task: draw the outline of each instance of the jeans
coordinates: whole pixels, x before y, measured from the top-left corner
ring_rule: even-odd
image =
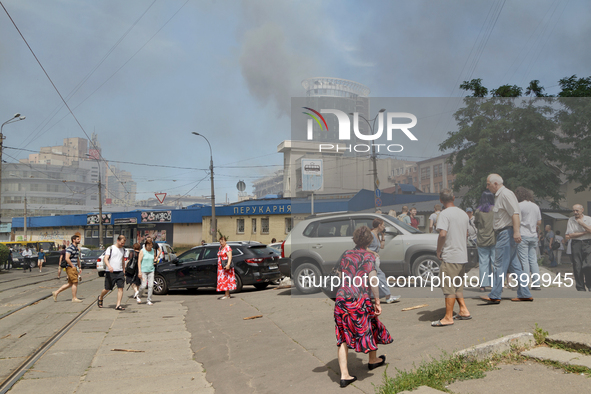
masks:
[[[391,292],[387,284],[386,276],[382,270],[378,268],[377,270],[377,274],[379,281],[379,292],[380,298],[386,297],[390,297],[391,296]]]
[[[551,263],[550,266],[553,267],[557,266],[557,264],[554,253],[551,247],[547,247],[546,250],[547,253],[549,257]]]
[[[490,287],[491,285],[490,280],[492,272],[492,267],[494,266],[495,258],[495,245],[484,247],[478,247],[479,267],[479,273],[480,287]]]
[[[144,289],[148,288],[148,296],[147,300],[151,302],[152,298],[154,281],[154,271],[150,272],[142,272],[142,278],[141,285],[139,289],[139,293],[138,297],[142,297]]]
[[[530,277],[532,287],[540,287],[540,281],[539,268],[536,251],[538,244],[538,237],[522,237],[522,241],[517,247],[518,257],[524,272]]]
[[[500,300],[502,293],[504,281],[504,277],[509,269],[513,273],[517,275],[518,283],[517,298],[530,298],[531,294],[527,286],[527,282],[520,276],[523,272],[517,254],[517,245],[514,240],[513,236],[514,232],[512,227],[497,233],[497,239],[495,247],[495,262],[493,272],[493,281],[492,288],[488,298]]]

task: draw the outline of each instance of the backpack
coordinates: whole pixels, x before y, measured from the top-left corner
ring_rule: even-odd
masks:
[[[401,221],[404,221],[404,217],[408,216],[408,214],[402,214],[398,215],[397,219]]]
[[[138,269],[138,258],[137,253],[134,251],[130,253],[129,261],[125,267],[125,275],[134,277],[137,275]]]

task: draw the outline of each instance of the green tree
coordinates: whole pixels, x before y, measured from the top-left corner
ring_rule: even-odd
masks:
[[[558,95],[561,106],[556,118],[560,125],[560,142],[566,147],[562,150],[561,159],[567,169],[567,180],[577,182],[581,185],[575,189],[576,192],[585,191],[591,184],[591,168],[590,164],[591,150],[591,98],[591,77],[579,78],[574,75],[570,77],[561,79],[559,83],[561,91]]]
[[[9,247],[3,244],[0,244],[0,265],[4,265],[7,260],[8,260],[9,252]],[[12,264],[12,260],[8,263]]]
[[[556,204],[561,198],[559,187],[561,183],[559,165],[560,152],[557,145],[556,125],[553,118],[553,110],[546,98],[530,99],[514,98],[521,95],[522,89],[514,85],[504,85],[491,91],[493,98],[475,96],[477,90],[482,93],[486,90],[479,79],[462,83],[462,89],[474,92],[473,96],[464,98],[465,106],[457,111],[454,115],[458,125],[458,131],[448,133],[448,138],[439,145],[441,151],[453,150],[449,160],[453,165],[453,172],[456,176],[454,183],[454,191],[468,188],[462,206],[475,205],[486,185],[486,178],[491,172],[500,174],[509,188],[520,186],[532,189],[536,196],[548,198]]]

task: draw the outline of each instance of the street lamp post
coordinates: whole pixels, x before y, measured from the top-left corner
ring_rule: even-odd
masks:
[[[371,157],[373,166],[374,200],[374,205],[377,198],[376,192],[378,187],[377,182],[378,182],[377,171],[377,156],[375,150],[375,144],[372,144],[372,153]],[[374,124],[370,124],[370,121],[361,115],[357,115],[365,120],[369,127],[372,134],[374,134],[375,124],[376,119],[384,112],[387,110],[385,109],[381,109],[378,113],[372,120]],[[354,116],[353,112],[348,115]],[[374,207],[377,208],[377,206]]]
[[[101,173],[101,169],[100,164],[98,158],[92,156],[88,154],[87,155],[87,156],[96,160],[98,167],[98,188],[99,210],[99,248],[103,248],[103,227],[102,206],[102,190]]]
[[[215,212],[215,200],[214,181],[213,158],[211,146],[207,138],[201,134],[196,132],[192,132],[192,134],[203,137],[208,144],[210,151],[210,167],[211,189],[211,210],[212,208],[211,224],[212,242],[216,242],[217,230],[217,226]]]
[[[21,115],[20,113],[16,113],[12,118],[3,123],[0,127],[0,225],[2,221],[1,212],[1,192],[2,188],[1,184],[2,174],[2,161],[3,141],[4,137],[2,131],[4,125],[15,122],[20,121],[25,119],[27,117]]]

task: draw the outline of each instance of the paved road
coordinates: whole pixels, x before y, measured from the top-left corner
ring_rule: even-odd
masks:
[[[125,386],[126,375],[117,373],[117,368],[141,368],[146,364],[149,372],[136,381],[136,386],[156,393],[163,385],[170,391],[190,392],[197,387],[202,392],[235,393],[322,393],[342,392],[338,385],[339,376],[334,333],[333,302],[324,297],[291,297],[291,289],[257,291],[247,285],[243,292],[224,302],[214,290],[178,291],[155,299],[155,308],[130,303],[128,311],[121,313],[108,309],[93,308],[86,318],[69,333],[29,371],[13,390],[23,392],[56,383],[54,392],[102,392],[101,377],[114,374],[111,388],[124,392],[137,392],[133,386]],[[361,379],[348,388],[349,392],[374,393],[374,385],[380,385],[384,371],[393,376],[397,369],[410,369],[414,364],[440,355],[442,351],[451,352],[516,332],[533,331],[536,322],[551,334],[566,331],[591,333],[589,294],[555,286],[535,293],[534,303],[513,303],[508,300],[516,293],[506,289],[501,305],[486,305],[477,298],[482,293],[466,289],[467,304],[474,318],[445,328],[432,328],[429,323],[443,316],[443,300],[436,290],[403,288],[394,291],[403,296],[401,303],[385,305],[382,320],[394,338],[394,343],[380,348],[379,354],[387,354],[389,366],[372,371],[367,370],[367,356],[350,352],[350,372]],[[65,294],[60,295],[60,303],[47,300],[16,314],[20,322],[11,325],[11,342],[31,318],[59,322],[60,315],[72,313],[94,301],[103,281],[98,279],[83,281],[79,295],[87,300],[81,305],[71,304]],[[2,292],[11,285],[0,283],[0,306],[3,310],[54,289],[59,284],[50,282]],[[40,341],[51,332],[51,326],[32,319],[29,326],[38,333],[18,340],[27,350],[25,339]],[[9,344],[6,339],[0,339],[0,359],[21,357],[20,347]],[[114,346],[154,352],[149,355],[138,353],[113,354]],[[424,308],[402,313],[401,308],[428,303]],[[150,330],[147,336],[138,336],[135,328]],[[67,357],[73,346],[78,349],[76,357]],[[477,392],[472,385],[457,391]],[[112,294],[104,306],[112,306],[115,298]],[[264,317],[251,320],[242,320],[256,314]],[[169,378],[178,366],[178,379]],[[534,390],[538,387],[533,383],[524,389]],[[89,279],[97,273],[88,270]],[[6,277],[0,274],[0,282]]]
[[[191,344],[197,361],[203,364],[209,380],[220,393],[272,393],[333,392],[341,390],[338,386],[339,373],[334,334],[333,303],[325,298],[292,297],[290,290],[269,289],[261,292],[252,291],[244,292],[228,302],[222,301],[211,291],[199,290],[193,300],[188,300],[187,326],[192,335]],[[591,293],[582,293],[562,288],[548,288],[534,294],[536,300],[532,303],[516,303],[508,300],[515,295],[515,291],[505,290],[503,302],[499,305],[486,305],[477,298],[481,293],[475,290],[466,290],[467,305],[473,316],[472,320],[458,322],[451,327],[433,328],[429,322],[441,318],[444,312],[443,299],[427,289],[396,289],[395,293],[404,296],[401,303],[384,305],[383,321],[394,339],[394,343],[380,348],[377,354],[386,354],[389,364],[387,371],[392,377],[397,369],[411,369],[414,364],[440,355],[444,351],[451,352],[517,332],[533,332],[536,323],[551,333],[570,331],[591,333]],[[374,393],[374,385],[380,385],[385,369],[367,370],[367,356],[349,352],[350,372],[361,380],[350,391]],[[424,308],[403,312],[401,308],[428,303]],[[246,320],[242,318],[263,314],[261,319]]]

